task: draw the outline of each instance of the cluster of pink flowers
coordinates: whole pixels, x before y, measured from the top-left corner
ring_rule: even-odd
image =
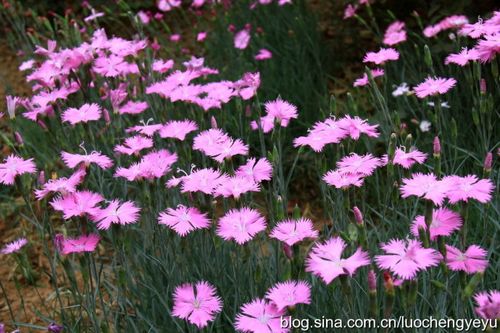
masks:
[[[249,148],[241,139],[234,140],[221,130],[216,128],[201,132],[194,138],[193,149],[201,151],[206,155],[212,158],[221,164],[225,159],[230,158],[236,155],[247,155]]]
[[[361,156],[355,153],[351,153],[351,155],[345,157],[337,163],[337,169],[329,171],[323,176],[323,180],[328,184],[337,188],[346,188],[352,185],[358,187],[362,186],[364,178],[373,174],[376,168],[380,167],[383,163],[382,159],[377,158],[370,154],[368,154]]]
[[[445,18],[433,25],[426,27],[423,32],[424,35],[429,38],[434,37],[442,31],[450,29],[458,29],[465,25],[469,23],[467,17],[460,15],[454,15]]]
[[[177,153],[172,153],[165,149],[150,152],[142,157],[140,161],[131,165],[127,168],[123,167],[118,167],[115,173],[115,177],[123,177],[129,181],[133,181],[145,179],[153,179],[160,178],[165,175],[171,170],[171,166],[177,161]]]
[[[490,179],[479,179],[474,175],[470,175],[463,177],[454,175],[452,176],[447,176],[440,180],[433,174],[414,173],[411,178],[405,178],[401,187],[401,194],[404,199],[410,196],[415,196],[430,200],[436,205],[441,206],[446,198],[453,204],[462,201],[466,202],[470,199],[474,199],[482,203],[485,203],[491,200],[491,196],[494,186]]]
[[[313,127],[308,131],[308,135],[306,136],[297,137],[294,141],[294,146],[296,147],[309,145],[314,151],[321,152],[325,145],[334,143],[335,144],[348,137],[357,141],[362,133],[370,137],[378,137],[379,133],[377,130],[378,125],[371,125],[366,121],[356,116],[354,117],[347,115],[342,118],[338,119],[329,118],[324,121],[315,123]]]
[[[389,25],[385,32],[384,37],[383,43],[390,46],[396,45],[407,40],[407,33],[405,29],[405,23],[400,21],[396,21]]]

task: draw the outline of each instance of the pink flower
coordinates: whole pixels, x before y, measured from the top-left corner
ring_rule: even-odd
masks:
[[[235,327],[239,332],[266,333],[285,333],[291,330],[281,327],[281,318],[286,315],[284,310],[280,310],[272,303],[270,303],[262,299],[256,299],[251,302],[243,304],[240,311],[236,316]]]
[[[248,29],[243,29],[236,33],[235,37],[234,38],[234,47],[242,50],[247,48],[251,38],[250,33]]]
[[[272,57],[272,52],[266,49],[260,49],[258,53],[258,54],[255,55],[254,59],[258,61],[262,61],[264,60],[271,59]]]
[[[163,128],[163,124],[154,124],[148,125],[150,124],[145,124],[143,125],[138,125],[131,127],[127,128],[126,131],[128,133],[135,132],[143,135],[148,137],[152,137],[155,133],[159,131]]]
[[[64,195],[70,193],[76,192],[76,188],[84,179],[86,175],[86,172],[84,168],[80,168],[68,178],[63,177],[56,179],[50,179],[48,182],[44,183],[42,189],[38,190],[35,190],[35,195],[38,200],[40,200],[47,196],[50,193],[54,193],[58,192]]]
[[[329,170],[323,177],[323,179],[326,183],[339,189],[345,189],[351,186],[361,187],[363,184],[364,177],[360,174],[345,173],[338,170]]]
[[[491,193],[494,188],[494,186],[490,179],[479,179],[474,175],[469,175],[464,177],[456,176],[448,176],[442,179],[450,184],[446,194],[450,203],[454,204],[460,201],[464,201],[466,202],[470,199],[474,199],[482,203],[488,203],[491,199]]]
[[[326,284],[330,284],[334,279],[341,275],[347,275],[351,276],[355,274],[356,270],[360,267],[370,264],[370,259],[368,253],[359,248],[355,252],[353,255],[345,259],[341,258],[342,254],[347,246],[345,242],[339,237],[333,237],[322,243],[316,243],[316,244],[309,253],[308,257],[306,260],[306,271],[318,276],[323,279]]]
[[[170,37],[170,41],[175,42],[177,42],[181,40],[181,35],[179,34],[172,34]]]
[[[361,78],[356,79],[353,85],[355,87],[365,86],[369,84],[369,79],[367,73],[364,73]],[[383,69],[376,68],[372,70],[371,71],[372,77],[375,78],[381,76],[383,76],[385,72],[384,71]]]
[[[276,120],[283,127],[287,127],[291,119],[296,119],[298,115],[296,106],[288,102],[284,101],[279,97],[274,101],[268,101],[265,105],[266,115],[260,119],[260,126],[265,134],[266,133],[270,132],[274,127]],[[254,121],[251,124],[252,129],[256,130],[259,128],[259,124]]]
[[[425,198],[425,199],[433,201],[436,205],[440,206],[445,198],[448,192],[449,188],[449,181],[441,180],[437,180],[436,175],[431,174],[414,173],[411,178],[404,178],[402,181],[403,183],[400,189],[403,198],[406,198],[410,196],[416,196]]]
[[[279,240],[290,246],[292,246],[301,241],[308,238],[315,239],[319,236],[319,232],[315,230],[312,221],[306,218],[301,218],[297,220],[290,219],[282,221],[276,224],[272,231],[270,235],[271,238],[274,238]]]
[[[20,238],[16,240],[5,245],[0,252],[2,254],[10,254],[18,252],[19,250],[25,246],[28,242],[26,238]]]
[[[497,290],[492,290],[488,292],[483,292],[477,293],[474,297],[475,302],[477,303],[477,307],[475,309],[476,313],[481,317],[485,319],[492,319],[494,320],[500,318],[500,292]]]
[[[468,19],[464,16],[460,15],[454,15],[445,18],[436,24],[426,27],[423,32],[424,35],[429,38],[433,37],[440,33],[441,31],[453,28],[459,28],[464,25],[468,23]]]
[[[382,48],[377,52],[368,52],[365,56],[363,60],[364,63],[375,63],[373,64],[379,65],[383,64],[388,61],[392,61],[400,59],[399,58],[399,52],[392,48]]]
[[[432,220],[430,227],[430,236],[431,240],[435,240],[439,236],[450,236],[454,231],[459,230],[462,225],[462,220],[459,214],[449,209],[445,208],[440,208],[433,211]],[[419,236],[419,228],[427,229],[425,221],[425,217],[422,215],[418,215],[415,219],[412,224],[411,229],[412,234],[417,237]]]
[[[407,153],[402,147],[398,147],[395,152],[393,162],[395,165],[399,165],[408,170],[414,163],[422,164],[426,159],[428,155],[415,149]]]
[[[164,12],[172,10],[173,8],[181,6],[182,2],[181,0],[158,0],[157,3],[157,7],[159,10]]]
[[[201,42],[205,40],[207,36],[207,32],[199,32],[197,35],[196,41],[197,40],[199,42]]]
[[[405,23],[400,21],[394,21],[385,31],[383,43],[387,45],[392,46],[400,43],[407,40],[407,34],[405,30]]]
[[[69,168],[74,168],[82,163],[87,168],[92,162],[96,164],[104,170],[109,169],[113,165],[113,161],[108,157],[104,155],[99,152],[94,151],[89,154],[84,155],[68,153],[69,152],[62,151],[61,155],[64,162]]]
[[[172,69],[174,65],[174,61],[170,59],[166,61],[160,59],[158,60],[153,61],[152,68],[153,71],[161,73],[165,73],[171,69]]]
[[[78,191],[76,192],[67,194],[61,197],[56,198],[52,200],[51,205],[55,210],[63,212],[64,219],[68,220],[72,217],[83,216],[87,214],[91,216],[95,215],[98,211],[98,207],[95,206],[105,199],[99,194],[88,191]]]
[[[258,233],[266,229],[266,222],[264,217],[256,210],[245,207],[240,209],[233,209],[228,212],[222,217],[220,219],[217,228],[217,235],[218,235],[225,240],[229,240],[233,239],[237,243],[241,245],[249,241]]]
[[[216,314],[221,312],[222,308],[222,300],[217,296],[215,287],[204,281],[200,281],[193,285],[188,283],[176,287],[173,296],[174,305],[172,311],[173,316],[186,320],[192,324],[196,325],[200,329],[207,326],[209,321],[213,321]]]
[[[199,229],[210,228],[210,221],[205,213],[201,213],[197,208],[193,207],[187,207],[183,205],[178,205],[175,209],[169,208],[165,211],[160,214],[159,218],[158,223],[165,225],[171,228],[176,232],[182,237],[194,230]]]
[[[118,109],[118,113],[123,115],[124,114],[133,114],[133,115],[142,113],[148,108],[148,104],[146,102],[136,101],[129,101]]]
[[[248,145],[244,144],[242,140],[238,139],[234,140],[221,130],[219,129],[210,129],[200,133],[194,138],[193,149],[201,151],[218,162],[221,163],[227,158],[237,155],[247,155],[249,149]]]
[[[343,158],[337,162],[338,172],[345,174],[355,174],[360,175],[364,177],[373,174],[376,168],[382,165],[382,164],[379,158],[377,158],[370,154],[363,155],[361,156],[355,153],[350,153],[352,154]]]
[[[178,121],[174,120],[168,122],[164,124],[159,133],[160,137],[165,138],[175,138],[184,141],[188,133],[192,132],[197,130],[198,128],[197,124],[193,121],[189,120],[184,120]]]
[[[345,129],[341,127],[339,122],[334,119],[330,118],[322,122],[315,123],[313,127],[309,131],[308,135],[306,136],[299,137],[294,140],[294,147],[309,145],[314,151],[318,152],[322,150],[325,145],[332,143],[338,143],[349,135],[349,132]]]
[[[488,265],[488,260],[486,259],[488,252],[484,249],[477,245],[473,245],[469,246],[467,250],[463,253],[458,249],[450,245],[446,245],[446,263],[449,268],[454,271],[463,271],[469,274],[473,274],[477,272],[484,272],[484,271]]]
[[[97,210],[94,214],[93,212],[92,220],[97,223],[98,229],[108,230],[112,224],[116,224],[125,225],[135,223],[138,221],[140,209],[136,206],[134,202],[130,201],[126,201],[122,203],[118,200],[112,200],[106,208]]]
[[[441,78],[437,77],[433,78],[428,76],[425,81],[417,85],[414,90],[418,98],[424,98],[429,96],[433,96],[441,94],[444,94],[456,85],[456,80],[452,78]]]
[[[362,119],[357,116],[352,117],[349,115],[347,115],[342,118],[338,120],[338,126],[342,129],[344,129],[353,140],[358,140],[361,134],[364,134],[370,137],[374,137],[375,138],[379,136],[379,132],[377,131],[378,125],[370,125],[366,120]]]
[[[83,235],[75,239],[64,239],[62,242],[62,254],[67,255],[72,253],[93,252],[96,248],[100,240],[99,235],[95,234],[90,234],[88,235]]]
[[[380,268],[389,270],[403,280],[413,279],[419,271],[424,270],[430,267],[438,265],[442,257],[436,250],[429,248],[424,248],[419,241],[413,240],[400,240],[394,239],[387,243],[381,245],[381,248],[388,254],[375,256],[375,260]]]
[[[10,185],[14,184],[15,178],[17,176],[22,175],[27,173],[32,174],[36,172],[36,167],[33,158],[27,159],[26,160],[18,156],[12,154],[7,157],[4,161],[4,163],[0,163],[0,184]]]
[[[115,152],[122,153],[128,155],[138,154],[141,150],[153,147],[153,139],[149,138],[139,135],[135,135],[137,136],[130,137],[126,139],[123,145],[116,145],[114,149]]]
[[[459,65],[463,67],[464,66],[470,61],[474,61],[479,60],[480,56],[479,52],[475,49],[468,50],[467,48],[463,48],[461,52],[457,54],[450,54],[445,60],[445,64],[447,65],[451,63],[453,63]]]
[[[207,168],[194,171],[190,174],[181,178],[180,181],[182,183],[181,188],[181,192],[185,193],[188,192],[202,192],[209,195],[212,195],[217,187],[227,179],[227,177],[225,174],[221,174],[220,172],[210,168]]]
[[[254,158],[249,158],[246,164],[242,165],[236,170],[235,175],[239,177],[250,179],[256,183],[259,183],[265,180],[271,180],[272,174],[273,169],[271,163],[265,158],[261,158],[258,160]]]
[[[356,12],[358,8],[358,6],[353,6],[352,4],[348,4],[345,9],[344,12],[344,19],[350,18],[356,15]]]
[[[479,60],[483,63],[489,62],[493,60],[500,51],[500,33],[497,33],[489,35],[485,35],[483,39],[479,41],[475,48],[479,54]]]
[[[222,196],[226,198],[233,196],[237,201],[242,194],[249,192],[259,192],[260,188],[259,184],[248,178],[236,176],[232,176],[227,178],[215,189],[214,194],[218,196]]]
[[[281,282],[274,285],[266,294],[266,298],[273,302],[276,306],[278,310],[283,310],[288,307],[292,307],[298,304],[311,304],[311,288],[308,282],[302,281],[294,281],[290,280],[292,281]]]
[[[62,117],[62,122],[68,122],[72,125],[75,125],[81,122],[87,123],[86,122],[99,120],[101,117],[102,111],[99,105],[94,103],[90,104],[85,104],[78,108],[70,108],[63,112]]]

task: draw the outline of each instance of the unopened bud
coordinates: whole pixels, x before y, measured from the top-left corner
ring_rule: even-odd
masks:
[[[433,153],[434,157],[440,157],[441,153],[441,147],[440,140],[438,136],[436,136],[433,141]]]
[[[356,221],[359,225],[362,225],[363,223],[363,216],[361,212],[357,206],[354,206],[353,209],[354,216]]]
[[[283,245],[283,250],[286,256],[289,260],[292,260],[293,258],[293,252],[292,247],[285,243]]]
[[[38,178],[38,183],[41,185],[45,184],[46,180],[45,176],[45,172],[43,170],[41,171],[40,172]]]
[[[481,79],[480,82],[480,91],[482,95],[486,94],[487,90],[486,82],[485,79]]]
[[[107,125],[108,123],[108,126],[111,122],[111,120],[109,112],[105,109],[103,111],[104,119]]]
[[[56,323],[52,323],[47,327],[47,331],[51,333],[62,333],[64,327],[60,325],[54,324]]]
[[[56,234],[54,237],[54,245],[56,249],[59,253],[62,253],[63,249],[64,235],[60,234]]]
[[[394,283],[392,278],[389,272],[385,271],[384,271],[383,275],[384,281],[384,287],[387,293],[392,294],[394,293]]]
[[[43,120],[38,120],[37,122],[38,124],[43,130],[48,131],[48,127],[47,126]]]
[[[491,172],[492,168],[492,164],[493,158],[492,152],[488,152],[485,157],[484,164],[484,171],[487,172]]]
[[[376,275],[374,270],[372,269],[369,270],[367,278],[368,280],[368,288],[369,292],[376,292],[377,286]]]
[[[16,131],[15,133],[15,137],[16,141],[19,145],[19,146],[23,146],[24,145],[24,141],[20,133]]]
[[[218,125],[215,117],[213,115],[211,118],[211,127],[214,129],[218,128]]]

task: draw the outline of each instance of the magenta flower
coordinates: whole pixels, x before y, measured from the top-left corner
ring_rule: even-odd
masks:
[[[273,58],[272,57],[272,52],[266,49],[260,49],[258,53],[254,57],[255,60],[260,61],[261,61]]]
[[[105,170],[110,168],[113,164],[113,161],[108,157],[104,155],[99,152],[94,151],[89,154],[84,155],[78,154],[74,154],[63,151],[62,150],[61,155],[64,162],[69,168],[74,168],[82,163],[87,168],[92,162]]]
[[[63,177],[56,179],[51,179],[44,183],[41,190],[35,190],[35,195],[38,200],[42,199],[51,193],[60,193],[64,195],[70,193],[76,192],[77,191],[76,187],[83,182],[86,175],[86,171],[84,168],[80,168],[72,174],[69,178]]]
[[[160,214],[159,218],[158,223],[168,226],[176,232],[182,237],[194,230],[208,228],[210,227],[210,221],[206,214],[200,212],[197,208],[193,207],[187,207],[183,205],[178,205],[175,209],[169,208],[165,211]]]
[[[448,176],[442,179],[450,184],[446,194],[450,203],[454,204],[460,201],[464,201],[466,202],[470,199],[474,199],[482,203],[488,203],[491,199],[491,194],[494,188],[494,186],[490,179],[479,179],[474,175],[469,175],[464,177],[456,176]]]
[[[72,126],[82,122],[86,123],[86,122],[99,120],[101,117],[102,111],[99,105],[93,103],[91,104],[85,104],[78,108],[70,108],[63,112],[62,117],[62,122],[69,122]]]
[[[357,11],[358,7],[357,5],[353,6],[352,4],[348,4],[345,8],[344,10],[344,14],[343,18],[346,19],[350,18],[356,15],[356,11]]]
[[[353,85],[355,87],[357,87],[369,85],[369,79],[367,73],[364,73],[360,78],[356,79]],[[374,78],[379,77],[384,75],[384,70],[379,68],[374,68],[376,69],[371,70],[372,77]]]
[[[138,221],[139,216],[140,208],[136,206],[134,202],[130,201],[126,201],[122,203],[118,200],[112,200],[106,208],[97,210],[92,216],[92,220],[97,223],[98,229],[108,230],[112,224],[116,224],[125,225],[135,223]]]
[[[417,85],[414,89],[416,95],[420,98],[424,98],[429,96],[433,96],[437,95],[444,94],[450,90],[450,89],[456,85],[456,79],[450,78],[428,77],[421,83]]]
[[[270,237],[277,239],[291,246],[308,238],[315,239],[319,236],[319,232],[315,230],[312,221],[306,218],[301,218],[297,220],[290,219],[278,222],[271,232]]]
[[[475,48],[479,55],[479,60],[483,63],[489,62],[493,60],[496,56],[496,55],[500,53],[500,35],[498,32],[498,24],[496,28],[496,33],[492,34],[488,34],[484,36],[484,38],[479,41]]]
[[[221,130],[216,128],[201,132],[194,138],[193,149],[201,151],[218,162],[221,163],[227,158],[237,155],[247,155],[249,149],[248,145],[244,144],[242,140],[238,139],[234,140]]]
[[[116,145],[114,149],[116,152],[128,155],[138,154],[141,150],[153,147],[153,139],[139,135],[135,135],[137,136],[130,137],[126,139],[123,145]]]
[[[259,183],[265,180],[271,180],[272,174],[273,169],[271,163],[265,158],[261,158],[258,160],[254,158],[248,159],[246,164],[242,165],[236,170],[235,175],[239,177],[246,178],[255,182],[255,183]]]
[[[348,173],[342,172],[338,170],[330,170],[323,176],[323,180],[329,185],[333,186],[339,189],[345,189],[351,186],[361,187],[363,185],[364,179],[363,175],[359,174]]]
[[[416,163],[421,165],[426,159],[428,155],[416,149],[410,150],[410,152],[406,152],[404,148],[398,147],[395,152],[394,158],[393,160],[393,164],[402,166],[403,168],[408,169]]]
[[[258,233],[266,229],[266,222],[264,217],[256,210],[245,207],[240,209],[233,209],[228,212],[222,217],[220,219],[217,228],[217,235],[227,241],[232,240],[241,245],[249,241]]]
[[[1,254],[10,254],[18,252],[19,250],[25,246],[28,242],[26,238],[20,238],[16,240],[5,245],[0,251]]]
[[[96,248],[100,240],[99,235],[95,234],[90,234],[88,235],[82,235],[75,239],[66,239],[62,240],[62,254],[67,255],[72,253],[93,252]]]
[[[403,183],[400,189],[403,198],[406,198],[410,196],[416,196],[425,198],[425,199],[433,201],[436,205],[440,206],[445,198],[447,194],[450,187],[449,181],[442,180],[438,180],[434,174],[428,174],[416,173],[412,175],[412,178],[404,178],[402,181]]]
[[[382,48],[377,52],[368,52],[365,56],[363,60],[364,63],[368,63],[366,62],[373,63],[379,65],[383,64],[388,61],[392,61],[400,59],[399,58],[399,52],[392,48]]]
[[[105,199],[99,194],[88,191],[78,191],[76,192],[67,194],[61,197],[56,198],[51,201],[50,204],[55,210],[63,212],[64,219],[68,220],[72,217],[88,215],[92,216],[98,213],[98,209],[97,205]]]
[[[249,43],[251,38],[250,33],[248,29],[243,29],[236,33],[234,39],[234,47],[241,50],[246,49]]]
[[[172,69],[174,65],[175,64],[173,60],[170,59],[166,61],[159,59],[153,61],[152,68],[153,71],[161,73],[165,73]]]
[[[488,265],[488,260],[486,259],[488,252],[484,249],[477,245],[473,245],[469,246],[465,252],[462,252],[458,249],[450,245],[446,245],[446,263],[449,268],[454,271],[463,271],[469,274],[473,274],[477,272],[484,272],[484,271]]]
[[[173,296],[174,305],[172,311],[173,316],[186,320],[190,323],[195,325],[200,329],[207,326],[209,321],[213,321],[216,315],[222,311],[222,303],[221,298],[217,296],[215,287],[205,281],[201,281],[194,284],[186,283],[176,287]]]
[[[359,248],[355,252],[353,255],[345,259],[341,258],[342,254],[347,246],[345,242],[339,237],[333,237],[322,243],[318,243],[312,248],[306,261],[306,271],[311,272],[315,275],[323,279],[326,284],[330,284],[334,279],[341,275],[354,275],[357,269],[370,264],[370,259],[368,253]]]
[[[449,209],[445,208],[440,208],[433,211],[432,221],[430,227],[430,239],[435,240],[439,236],[450,236],[454,231],[459,230],[462,225],[462,220],[459,214]],[[425,217],[422,215],[418,215],[415,219],[412,224],[411,229],[412,234],[416,237],[420,236],[419,235],[419,228],[427,229],[425,221]]]
[[[370,154],[363,155],[361,156],[355,153],[350,153],[352,154],[343,158],[337,163],[338,171],[342,173],[358,174],[364,177],[373,174],[376,168],[382,164],[379,158],[377,158]]]
[[[131,114],[133,115],[142,113],[148,108],[148,104],[146,102],[136,101],[129,101],[118,109],[118,113],[123,115],[124,114]]]
[[[284,310],[279,310],[274,304],[261,299],[256,299],[248,303],[244,303],[240,309],[240,313],[237,314],[235,324],[235,328],[240,332],[265,333],[285,333],[291,330],[281,327],[281,318],[286,315]]]
[[[198,128],[197,124],[193,121],[189,120],[184,120],[178,121],[170,121],[164,124],[159,133],[160,137],[165,138],[175,138],[184,141],[186,137],[189,133],[197,130]]]
[[[389,270],[403,280],[414,279],[418,272],[426,269],[430,267],[438,265],[442,257],[436,250],[429,248],[424,248],[420,242],[416,240],[402,240],[394,239],[389,242],[381,245],[381,248],[388,254],[375,256],[375,260],[380,268]]]
[[[9,155],[4,161],[3,163],[0,163],[0,184],[10,185],[14,184],[15,178],[17,176],[22,175],[27,173],[32,174],[36,172],[36,167],[33,158],[27,159],[26,160],[18,156],[13,155]]]
[[[477,307],[475,309],[476,313],[481,317],[485,319],[491,319],[495,320],[500,318],[500,291],[496,290],[492,290],[488,292],[483,292],[477,293],[474,297],[475,302],[477,303]]]
[[[451,63],[453,63],[463,67],[464,66],[470,61],[474,61],[479,60],[480,56],[479,52],[475,49],[468,50],[467,48],[464,48],[460,53],[456,54],[450,54],[445,60],[445,64],[447,65]]]
[[[288,307],[292,307],[298,304],[310,304],[311,300],[311,288],[308,282],[302,281],[287,281],[275,284],[266,294],[266,299],[272,301],[276,306],[278,310],[283,310]]]

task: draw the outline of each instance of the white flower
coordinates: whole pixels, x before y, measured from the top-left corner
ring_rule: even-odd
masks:
[[[431,122],[430,122],[427,120],[422,120],[419,125],[420,130],[423,132],[427,132],[429,131],[431,126]]]
[[[408,83],[403,82],[402,84],[395,89],[392,93],[393,96],[396,97],[401,96],[405,94],[409,93],[410,90],[407,84]]]

